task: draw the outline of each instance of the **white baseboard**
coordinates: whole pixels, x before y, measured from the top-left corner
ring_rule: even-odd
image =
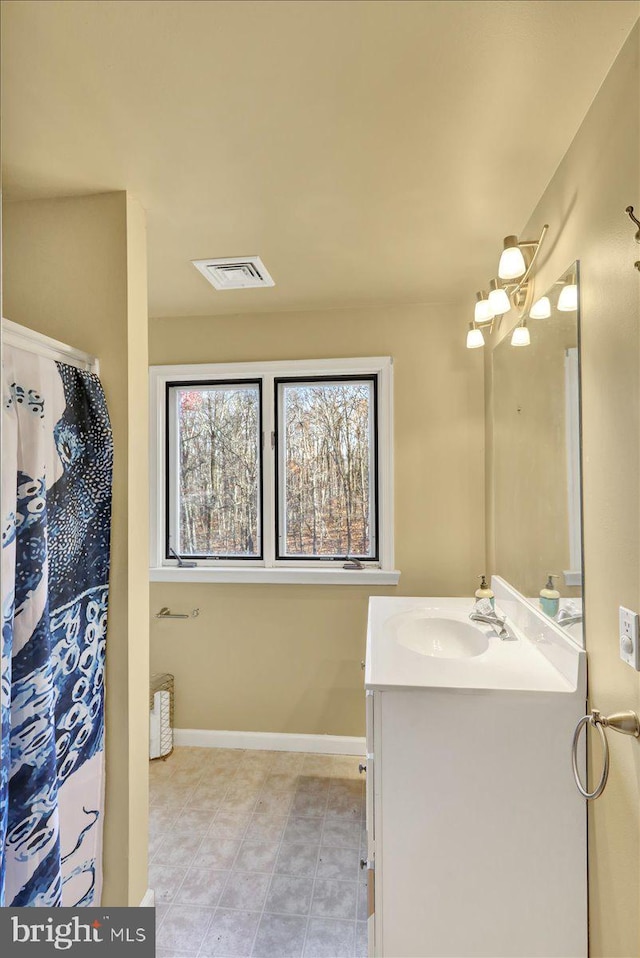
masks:
[[[329,754],[364,755],[366,750],[364,737],[352,737],[348,736],[234,731],[197,729],[174,729],[174,745],[179,746],[192,746],[212,748],[225,748],[259,750],[294,751]]]
[[[144,896],[140,903],[140,907],[155,907],[155,893],[153,889],[147,889]]]

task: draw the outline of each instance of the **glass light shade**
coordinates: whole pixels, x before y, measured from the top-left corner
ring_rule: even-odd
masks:
[[[504,248],[499,261],[498,274],[499,278],[509,280],[516,279],[522,276],[526,270],[526,264],[522,252],[518,246],[516,236],[510,236],[505,238],[504,243]]]
[[[495,316],[506,314],[511,309],[511,305],[508,294],[503,288],[498,288],[496,285],[496,288],[492,288],[489,293],[488,299]]]
[[[512,346],[526,346],[530,345],[530,336],[528,328],[524,325],[520,325],[515,327],[512,334],[511,343]]]
[[[472,349],[484,346],[484,338],[481,330],[474,327],[472,323],[467,334],[466,344],[467,348]]]
[[[529,313],[530,318],[535,319],[545,319],[551,317],[551,306],[549,298],[544,296],[534,303]]]
[[[563,286],[559,297],[557,307],[561,311],[573,311],[577,310],[578,300],[578,291],[576,283]]]
[[[482,324],[491,322],[495,315],[490,302],[484,292],[479,292],[477,295],[477,299],[474,312],[474,320],[476,324]]]

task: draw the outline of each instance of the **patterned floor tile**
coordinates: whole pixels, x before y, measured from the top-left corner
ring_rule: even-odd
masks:
[[[253,958],[300,958],[303,949],[307,923],[307,918],[293,916],[264,914],[261,919],[252,952]]]
[[[155,855],[149,869],[149,886],[156,891],[157,958],[300,958],[367,958],[367,888],[359,869],[360,850],[366,855],[364,782],[357,770],[359,757],[279,752],[179,747],[165,761],[151,766],[150,851]]]
[[[215,871],[208,868],[191,867],[187,871],[185,876],[175,895],[175,903],[188,904],[209,907],[217,906],[228,879],[230,872],[226,871]]]
[[[251,953],[253,943],[260,919],[260,912],[237,911],[218,908],[202,942],[199,954],[204,958],[247,958]]]
[[[311,902],[313,886],[313,881],[309,879],[283,875],[274,875],[271,882],[265,905],[265,912],[270,913],[292,914],[302,916],[308,914]]]
[[[311,918],[308,925],[304,951],[305,958],[351,958],[355,944],[355,922],[343,921],[331,919]]]
[[[230,875],[219,902],[221,907],[249,911],[262,911],[270,881],[270,875],[256,872],[246,872],[234,871]]]
[[[214,910],[190,905],[173,904],[169,909],[157,933],[156,939],[158,947],[186,951],[196,951],[200,946],[214,914]]]
[[[310,914],[316,917],[355,920],[357,903],[358,887],[357,882],[350,882],[323,880],[315,880]]]

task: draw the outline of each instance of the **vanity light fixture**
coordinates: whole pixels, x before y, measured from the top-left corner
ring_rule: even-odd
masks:
[[[493,321],[495,314],[488,298],[486,292],[477,292],[474,314],[474,322],[478,325],[490,323]]]
[[[523,319],[514,329],[511,339],[511,346],[526,346],[530,345],[530,336],[529,331],[526,325],[526,320]]]
[[[548,319],[551,315],[551,306],[549,298],[547,296],[543,296],[533,304],[529,312],[529,317],[533,319]]]
[[[515,235],[506,236],[498,270],[499,279],[491,279],[489,296],[484,292],[477,292],[474,314],[474,320],[467,336],[467,346],[472,349],[484,344],[484,336],[479,342],[480,337],[470,334],[478,332],[477,327],[489,326],[489,331],[493,332],[493,323],[512,309],[520,310],[520,324],[517,328],[525,332],[513,333],[517,342],[511,341],[515,345],[529,345],[529,334],[523,322],[527,310],[540,308],[545,297],[532,307],[533,293],[532,271],[549,226],[545,224],[542,228],[539,239],[530,241],[519,241]],[[547,318],[540,315],[535,318]]]
[[[557,306],[559,311],[568,312],[577,310],[578,302],[578,290],[573,276],[569,283],[563,287],[560,293]]]
[[[524,257],[516,235],[511,235],[504,238],[504,247],[500,259],[498,269],[498,274],[499,278],[508,280],[517,279],[524,275],[526,268]]]
[[[474,323],[469,323],[469,330],[467,334],[466,345],[468,349],[472,349],[482,347],[485,343],[482,330],[476,327]]]
[[[497,280],[493,279],[490,282],[490,289],[488,299],[495,316],[501,316],[508,312],[511,308],[511,303],[507,291],[501,286]]]

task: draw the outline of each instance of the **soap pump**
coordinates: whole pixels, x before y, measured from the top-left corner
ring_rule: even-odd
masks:
[[[481,574],[476,577],[481,579],[481,583],[479,587],[475,592],[475,597],[477,602],[488,599],[490,601],[492,608],[495,608],[495,599],[494,592],[487,583],[486,578],[486,574]]]
[[[559,610],[559,603],[560,595],[559,591],[555,588],[552,580],[560,577],[558,575],[549,573],[545,587],[540,592],[540,604],[543,611],[550,617],[554,618],[557,614]]]

